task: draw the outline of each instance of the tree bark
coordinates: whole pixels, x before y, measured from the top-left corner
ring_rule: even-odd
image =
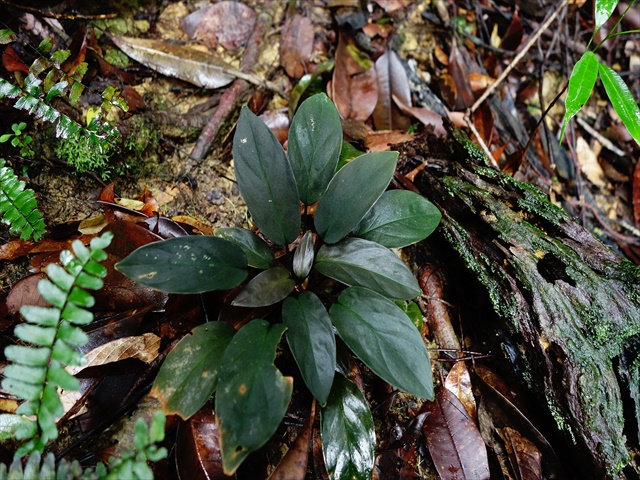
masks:
[[[414,186],[442,211],[442,221],[431,245],[436,251],[431,255],[451,259],[451,254],[465,266],[466,275],[473,276],[488,299],[498,323],[492,327],[507,333],[501,350],[510,352],[505,362],[544,408],[560,433],[561,445],[554,445],[558,453],[570,453],[573,460],[568,469],[581,478],[636,477],[639,472],[632,457],[638,446],[639,390],[640,268],[618,257],[552,203],[536,188],[489,167],[483,153],[462,134],[450,127],[451,135],[441,138],[428,133],[408,143],[394,146],[401,152],[399,176],[421,168],[413,180]],[[495,332],[487,331],[486,338],[495,338]]]

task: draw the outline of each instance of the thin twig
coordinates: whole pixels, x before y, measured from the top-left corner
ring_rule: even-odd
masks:
[[[543,24],[527,42],[520,51],[514,58],[503,72],[493,84],[488,87],[485,91],[472,106],[469,110],[468,115],[470,116],[496,89],[507,77],[544,31],[548,29],[550,25],[556,18],[564,7],[567,5],[569,0],[562,0],[556,9]]]
[[[0,0],[0,3],[7,6],[36,15],[50,18],[71,20],[82,19],[96,20],[105,19],[109,19],[117,17],[116,13],[88,15],[82,14],[72,14],[58,13],[42,10],[37,8],[24,5],[18,5],[7,0]]]
[[[606,148],[617,155],[621,157],[625,157],[625,153],[623,150],[616,146],[608,139],[601,134],[584,120],[579,116],[575,116],[576,120],[580,126],[586,130],[590,135],[596,139]]]

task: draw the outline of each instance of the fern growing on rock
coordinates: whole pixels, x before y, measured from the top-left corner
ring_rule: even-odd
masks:
[[[79,327],[93,321],[93,314],[86,309],[93,306],[94,298],[85,290],[96,290],[102,287],[106,269],[99,263],[108,257],[104,250],[110,243],[113,235],[109,232],[91,240],[89,249],[78,240],[72,243],[73,252],[64,249],[60,255],[61,265],[51,264],[45,269],[49,278],[38,281],[38,291],[46,301],[50,303],[51,307],[23,306],[19,311],[27,321],[15,327],[14,335],[26,344],[7,346],[4,351],[6,359],[12,363],[4,369],[3,389],[24,400],[15,414],[0,415],[0,435],[13,435],[17,439],[26,441],[15,454],[21,456],[37,451],[42,452],[47,442],[58,437],[56,422],[64,413],[58,389],[79,390],[79,381],[65,370],[65,366],[81,366],[85,361],[84,356],[74,348],[86,344],[89,336]]]
[[[7,166],[4,159],[0,159],[0,219],[10,226],[10,233],[20,235],[21,239],[26,240],[32,237],[37,241],[45,234],[45,226],[42,214],[38,211],[33,190],[29,189],[25,189],[25,183],[19,180],[12,169]]]

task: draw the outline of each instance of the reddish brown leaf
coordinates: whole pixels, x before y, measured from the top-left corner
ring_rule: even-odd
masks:
[[[16,282],[11,289],[6,300],[6,306],[9,314],[17,314],[21,307],[25,305],[30,305],[46,307],[51,306],[40,294],[37,289],[37,283],[42,279],[47,278],[46,273],[39,273],[27,276]]]
[[[375,64],[377,74],[378,88],[378,99],[373,114],[373,121],[377,130],[392,130],[394,129],[405,130],[409,127],[410,121],[393,102],[392,97],[404,105],[411,106],[411,93],[407,75],[403,65],[399,57],[393,50],[389,49],[382,55],[378,59]]]
[[[461,346],[452,324],[448,304],[445,300],[443,290],[443,279],[441,273],[435,265],[431,264],[425,264],[420,274],[419,281],[424,297],[424,306],[423,310],[430,328],[440,348],[452,350],[461,350]]]
[[[542,477],[541,453],[537,447],[530,441],[519,433],[518,431],[506,426],[502,431],[502,436],[505,442],[505,446],[513,469],[515,473],[517,480],[540,480]]]
[[[193,35],[194,39],[201,41],[204,45],[215,48],[219,42],[225,49],[236,49],[246,42],[254,27],[256,19],[256,14],[254,10],[248,6],[240,2],[234,1],[222,1],[206,8],[202,15]]]
[[[146,107],[144,100],[140,94],[133,88],[129,86],[125,86],[122,91],[122,96],[127,103],[129,109],[127,113],[130,114],[138,112]]]
[[[425,411],[430,413],[424,424],[423,431],[432,458],[441,480],[480,480],[489,479],[489,468],[486,447],[479,431],[474,422],[458,399],[447,388],[440,388],[435,400],[426,404]]]
[[[451,49],[449,61],[449,70],[455,85],[456,93],[454,107],[457,110],[463,110],[471,106],[474,101],[474,97],[469,80],[469,69],[465,63],[465,60],[460,49],[454,44]]]
[[[406,105],[394,95],[392,97],[395,103],[402,112],[417,119],[424,125],[429,126],[433,126],[435,135],[444,135],[446,131],[443,125],[443,118],[437,113],[422,107],[415,107]]]
[[[481,137],[487,145],[490,145],[494,126],[494,119],[493,114],[489,105],[485,103],[473,113],[473,119],[474,125]]]
[[[86,26],[82,25],[75,34],[72,39],[70,47],[70,55],[61,65],[61,70],[70,75],[74,73],[78,66],[85,61],[87,48],[87,33]]]
[[[316,399],[312,401],[311,411],[305,423],[298,435],[294,443],[287,452],[271,475],[269,476],[269,480],[305,480],[311,442],[311,434],[315,416]]]
[[[403,132],[405,131],[395,130],[393,131],[379,131],[373,132],[368,135],[366,143],[367,150],[371,152],[386,151],[390,150],[390,144],[395,144],[413,140],[414,135]]]
[[[233,478],[223,474],[219,438],[219,430],[212,406],[208,403],[187,421],[179,425],[176,444],[176,462],[179,478],[191,480],[202,479],[215,480]]]
[[[500,43],[500,48],[507,50],[514,51],[517,49],[521,42],[523,37],[523,28],[519,16],[517,9],[514,13],[512,20]]]
[[[344,32],[340,32],[338,44],[335,55],[335,66],[331,86],[331,96],[342,118],[357,121],[364,121],[373,113],[378,95],[378,87],[375,70],[372,63],[369,68],[365,68],[355,59],[354,55],[364,55],[357,51],[352,39]]]
[[[81,235],[79,236],[74,236],[64,240],[53,240],[49,238],[43,239],[36,243],[28,241],[18,240],[10,241],[3,245],[0,245],[0,260],[12,260],[21,256],[29,254],[58,252],[65,249],[70,249],[73,240],[78,239],[86,244],[95,235]]]
[[[446,389],[447,389],[457,397],[464,406],[470,417],[475,420],[477,417],[477,412],[475,400],[473,393],[470,375],[465,363],[460,361],[454,364],[446,378],[444,385]]]
[[[286,20],[282,30],[280,48],[280,62],[289,76],[297,80],[306,73],[306,64],[313,50],[314,33],[313,24],[309,18],[296,13],[291,17]]]
[[[269,110],[258,117],[271,129],[271,130],[277,138],[280,143],[284,145],[288,138],[290,122],[289,116],[285,107],[284,109]]]
[[[5,69],[9,72],[13,72],[20,71],[28,74],[29,70],[28,66],[22,61],[11,45],[7,45],[3,53],[2,58],[2,62]]]
[[[374,0],[377,4],[387,12],[392,12],[400,9],[409,6],[412,2],[405,0]]]
[[[633,177],[632,190],[633,206],[635,222],[636,226],[640,229],[640,161],[637,161],[634,170]]]

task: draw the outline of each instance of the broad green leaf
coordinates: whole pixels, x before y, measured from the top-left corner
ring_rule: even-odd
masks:
[[[348,238],[337,244],[333,245],[323,245],[318,252],[315,267],[318,271],[327,276],[350,286],[359,286],[368,288],[392,299],[407,300],[418,296],[422,293],[419,285],[408,267],[390,250],[374,242],[358,238]]]
[[[359,156],[347,164],[334,176],[318,204],[314,219],[317,232],[323,238],[326,243],[335,243],[342,239],[356,227],[360,221],[382,194],[390,182],[394,172],[398,156],[398,152],[375,152]]]
[[[608,96],[616,112],[636,142],[640,145],[640,110],[628,87],[622,78],[611,68],[603,64],[599,64],[599,72],[604,86]]]
[[[240,191],[255,222],[263,233],[276,244],[283,245],[293,242],[297,238],[300,228],[300,206],[296,184],[292,169],[282,147],[270,129],[247,108],[243,106],[237,126],[233,142],[233,153],[236,177]]]
[[[223,290],[233,288],[242,283],[248,274],[246,256],[240,247],[230,241],[210,236],[189,236],[173,238],[145,245],[137,249],[116,265],[116,269],[145,286],[169,293],[200,293],[213,290]]]
[[[222,228],[215,231],[215,236],[228,240],[238,245],[244,252],[247,258],[248,265],[260,269],[267,269],[275,264],[275,257],[273,252],[267,243],[254,233],[244,228]]]
[[[232,302],[232,306],[251,307],[256,307],[272,305],[286,298],[293,290],[295,286],[295,282],[286,268],[280,266],[276,266],[262,272],[252,279],[238,294]]]
[[[164,362],[157,376],[151,394],[160,401],[166,414],[176,414],[185,420],[189,418],[203,406],[213,393],[217,387],[222,359],[225,350],[235,332],[232,326],[225,322],[209,322],[195,328],[192,332],[184,337],[171,351]]]
[[[440,222],[441,215],[438,209],[430,202],[422,196],[414,192],[403,190],[391,190],[384,193],[362,220],[354,232],[355,236],[376,242],[388,248],[400,248],[421,241],[432,233]]]
[[[282,317],[284,325],[287,327],[286,338],[306,385],[317,400],[324,406],[330,393],[336,366],[336,342],[330,318],[324,306],[318,297],[313,292],[305,291],[296,299],[292,297],[287,298],[283,304]]]
[[[374,464],[376,439],[373,418],[366,399],[363,394],[354,383],[340,375],[336,375],[326,407],[321,410],[321,431],[323,455],[327,471],[331,480],[370,480]]]
[[[356,148],[350,143],[346,141],[343,141],[339,161],[336,170],[339,170],[352,160],[364,154],[364,153]]]
[[[339,157],[342,143],[342,129],[340,117],[336,108],[326,94],[316,94],[304,101],[299,108],[291,123],[288,140],[288,156],[296,181],[300,200],[307,205],[313,204],[321,197],[334,174]]]
[[[595,19],[594,34],[603,26],[610,17],[618,4],[618,0],[595,0]]]
[[[307,231],[300,240],[300,242],[296,248],[293,260],[293,272],[298,278],[302,279],[306,278],[310,271],[313,264],[314,258],[315,256],[313,235],[311,231]]]
[[[277,429],[286,411],[291,396],[293,379],[282,375],[273,363],[276,355],[276,348],[286,328],[283,324],[270,325],[266,320],[256,319],[247,324],[237,332],[225,352],[220,372],[220,378],[215,401],[215,410],[219,421],[222,462],[225,474],[232,475],[250,452],[254,451],[264,445]]]
[[[567,97],[565,103],[565,113],[562,126],[560,140],[562,140],[565,129],[568,123],[588,101],[596,81],[598,73],[598,62],[594,53],[587,50],[573,68],[569,81]]]
[[[359,287],[350,287],[340,294],[338,302],[330,307],[330,317],[340,336],[351,350],[376,374],[390,384],[413,395],[431,400],[434,398],[430,361],[428,352],[420,334],[413,323],[401,309],[387,298],[370,290]]]

